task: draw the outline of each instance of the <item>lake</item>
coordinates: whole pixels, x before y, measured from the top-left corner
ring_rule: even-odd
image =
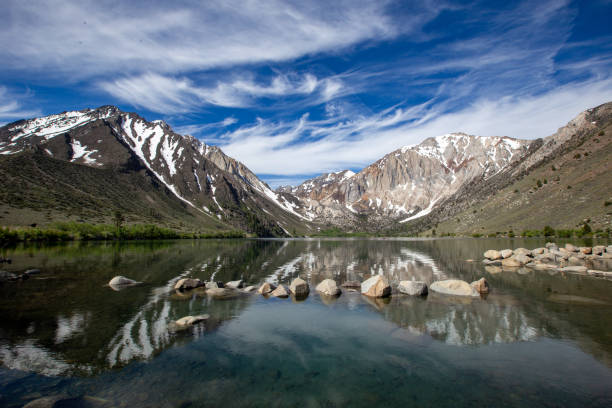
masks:
[[[522,269],[507,271],[481,264],[484,250],[544,246],[542,239],[463,239],[422,240],[356,239],[234,240],[197,240],[121,243],[74,243],[58,246],[23,246],[1,249],[0,255],[13,259],[11,264],[0,264],[0,269],[17,273],[35,267],[42,271],[25,281],[0,283],[0,406],[19,407],[40,397],[61,395],[75,398],[66,406],[170,407],[286,407],[460,406],[612,407],[612,281],[591,276]],[[372,274],[383,274],[392,282],[415,279],[428,282],[454,277],[470,282],[485,276],[492,292],[480,298],[451,298],[432,293],[423,299],[395,293],[389,299],[370,299],[346,288],[336,300],[319,296],[313,287],[324,279],[363,281]],[[310,283],[310,295],[305,299],[266,298],[253,292],[230,299],[211,299],[203,290],[181,293],[171,289],[177,278],[187,276],[224,282],[241,279],[254,286],[265,282],[289,284],[298,275]],[[210,314],[209,320],[181,333],[169,330],[169,323],[185,315]],[[114,275],[123,275],[145,283],[116,292],[106,285]]]

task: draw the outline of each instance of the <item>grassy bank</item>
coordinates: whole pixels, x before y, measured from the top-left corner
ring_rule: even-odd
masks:
[[[188,232],[178,231],[149,224],[137,224],[118,227],[106,224],[91,224],[71,222],[67,223],[56,223],[47,228],[27,227],[12,228],[8,227],[0,227],[0,243],[25,242],[53,242],[81,240],[85,241],[92,240],[108,241],[123,240],[147,240],[170,239],[201,239],[224,238],[242,238],[246,235],[241,231],[222,231],[210,233],[206,232]]]

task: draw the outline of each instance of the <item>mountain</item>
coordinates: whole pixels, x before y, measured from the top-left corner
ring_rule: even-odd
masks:
[[[356,174],[347,170],[336,173],[329,173],[307,181],[292,189],[284,188],[280,191],[290,192],[298,197],[306,214],[319,222],[354,228],[387,225],[397,222],[406,222],[429,214],[436,204],[451,196],[467,183],[475,179],[487,179],[497,174],[510,164],[524,156],[532,142],[504,137],[481,137],[459,133],[453,133],[425,140],[417,146],[406,146],[390,153]]]
[[[459,213],[463,215],[452,225],[446,222],[444,231],[467,233],[481,231],[485,224],[499,231],[508,225],[525,228],[537,221],[546,219],[553,226],[569,228],[584,219],[595,217],[599,226],[609,222],[602,203],[606,200],[611,200],[610,169],[609,134],[606,130],[611,118],[612,102],[583,112],[554,134],[543,139],[525,140],[506,137],[485,137],[454,133],[427,139],[415,146],[406,146],[390,153],[356,174],[348,170],[325,174],[307,181],[296,187],[281,187],[276,191],[294,194],[298,198],[304,215],[325,226],[356,230],[409,232],[413,233],[429,229]],[[528,200],[536,191],[526,192],[522,200],[506,200],[502,212],[492,204],[488,213],[474,213],[473,206],[491,201],[491,197],[504,189],[526,191],[525,185],[510,187],[531,176],[535,177],[537,170],[556,160],[561,173],[539,175],[528,183],[537,185],[537,179],[556,181],[566,171],[571,174],[562,176],[585,194],[579,198],[581,210],[569,205],[557,205],[571,201],[577,190],[554,196],[536,195],[540,201]],[[528,215],[543,212],[545,208],[558,208],[561,213],[551,216],[534,218]],[[586,202],[597,202],[598,208],[591,208]],[[590,152],[598,152],[598,156],[588,156]],[[582,161],[573,159],[582,155]],[[579,161],[583,166],[573,167]],[[487,220],[500,220],[486,224]]]
[[[148,122],[136,114],[123,112],[114,106],[104,106],[97,109],[67,112],[40,118],[15,122],[0,128],[0,175],[10,180],[0,194],[5,223],[16,220],[28,225],[32,219],[42,221],[62,218],[87,220],[91,218],[108,219],[114,208],[125,212],[131,221],[152,221],[184,229],[190,225],[205,229],[241,229],[263,236],[288,236],[292,232],[308,230],[308,219],[294,211],[295,205],[282,194],[274,192],[242,164],[224,154],[219,148],[206,145],[193,137],[177,134],[163,121]],[[54,213],[40,217],[40,211]],[[21,175],[22,164],[28,171]]]
[[[412,226],[413,230],[436,228],[438,233],[453,232],[458,234],[503,232],[510,230],[517,232],[532,229],[542,229],[546,224],[556,229],[575,229],[587,221],[595,229],[611,229],[612,203],[612,111],[612,103],[607,103],[583,112],[552,135],[534,141],[525,157],[489,180],[476,180],[467,184],[441,204],[431,214]]]

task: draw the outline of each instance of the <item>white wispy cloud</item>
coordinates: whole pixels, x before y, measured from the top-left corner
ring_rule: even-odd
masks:
[[[392,38],[400,31],[386,13],[387,1],[349,0],[310,2],[275,0],[214,0],[203,2],[186,1],[166,2],[119,2],[108,0],[65,0],[61,2],[6,0],[0,12],[4,24],[0,25],[0,51],[5,69],[32,71],[44,71],[46,76],[56,74],[62,77],[82,78],[102,74],[136,74],[144,70],[174,74],[188,71],[255,63],[284,61],[319,52],[335,52],[364,40]],[[427,23],[427,18],[413,23],[415,27]]]
[[[440,110],[438,105],[427,103],[407,109],[396,107],[368,116],[355,117],[337,116],[319,121],[310,120],[306,114],[294,122],[272,122],[261,119],[255,123],[214,137],[212,141],[221,146],[226,153],[240,160],[258,174],[276,175],[277,184],[283,184],[281,175],[295,180],[295,175],[320,173],[348,168],[360,168],[375,161],[384,155],[402,146],[416,144],[428,137],[459,131],[482,136],[509,136],[518,138],[531,139],[550,135],[583,110],[612,100],[612,79],[567,85],[535,96],[509,97],[494,99],[481,98],[460,110],[451,112]]]
[[[147,73],[142,75],[101,82],[99,86],[110,94],[137,107],[168,114],[187,112],[199,109],[203,106],[208,105],[242,108],[253,106],[260,98],[281,98],[293,96],[312,97],[305,100],[302,104],[326,102],[343,91],[342,81],[337,78],[330,78],[318,79],[314,74],[296,75],[277,74],[269,82],[257,81],[250,75],[242,76],[225,81],[219,81],[210,85],[199,85],[187,77],[176,78],[155,73]]]

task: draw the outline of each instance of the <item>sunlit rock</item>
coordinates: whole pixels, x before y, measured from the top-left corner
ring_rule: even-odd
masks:
[[[289,297],[289,292],[285,286],[281,284],[275,289],[271,292],[270,291],[270,296],[273,297],[285,298]]]
[[[316,291],[324,295],[331,296],[335,296],[340,295],[341,291],[338,287],[335,281],[331,279],[324,279],[323,281],[319,283],[316,287]]]
[[[386,278],[380,275],[376,275],[364,281],[361,285],[361,293],[367,296],[374,297],[388,297],[391,293],[391,288]]]
[[[297,296],[304,296],[308,294],[309,292],[309,286],[307,282],[302,279],[298,277],[292,281],[289,287],[290,292]]]
[[[422,296],[427,295],[428,289],[426,283],[421,281],[400,281],[398,288],[398,292],[413,296]]]
[[[194,289],[198,287],[204,286],[204,283],[199,279],[188,278],[185,278],[178,280],[174,286],[174,289],[183,290],[187,290]]]
[[[476,297],[480,294],[468,283],[461,280],[457,280],[451,279],[447,280],[433,282],[430,286],[431,291],[436,292],[441,294],[459,296],[469,296]]]

